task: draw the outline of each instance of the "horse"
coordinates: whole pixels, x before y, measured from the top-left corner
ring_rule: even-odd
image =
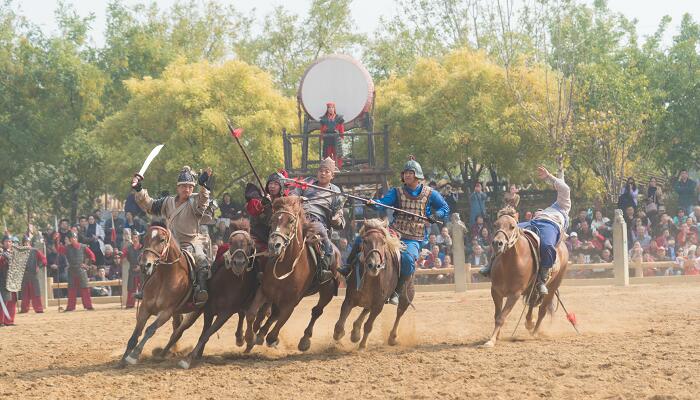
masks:
[[[204,313],[204,325],[197,344],[185,359],[181,360],[178,364],[181,368],[189,369],[193,361],[201,359],[205,347],[211,336],[215,333],[235,314],[239,316],[236,334],[236,345],[243,346],[243,333],[244,311],[252,298],[258,285],[256,272],[253,267],[256,260],[264,262],[264,257],[259,258],[253,239],[250,234],[250,224],[247,218],[231,221],[231,226],[234,230],[230,235],[227,245],[222,246],[213,265],[214,272],[209,284],[209,299],[205,306],[188,315],[180,326],[174,330],[167,345],[162,349],[160,356],[166,355],[169,350],[180,338],[185,330],[191,327],[201,314]]]
[[[123,367],[127,364],[136,364],[146,342],[154,335],[158,328],[172,318],[173,322],[173,329],[177,330],[182,320],[182,314],[193,311],[187,305],[191,296],[192,290],[188,261],[169,230],[163,224],[153,224],[147,229],[144,249],[140,257],[139,263],[148,278],[143,287],[143,299],[137,313],[137,323],[118,366]],[[149,318],[154,315],[158,317],[147,329],[142,339],[138,341]]]
[[[354,268],[346,280],[347,284],[346,294],[341,309],[340,315],[334,330],[334,340],[338,341],[345,335],[344,326],[347,318],[354,307],[363,307],[362,311],[353,324],[351,339],[353,343],[360,342],[359,348],[364,350],[369,335],[372,330],[374,321],[383,309],[384,305],[396,286],[399,278],[400,268],[400,253],[401,243],[399,239],[391,234],[387,228],[388,222],[380,219],[365,220],[360,233],[362,239],[359,268]],[[392,346],[397,344],[397,330],[401,318],[412,301],[415,293],[412,280],[405,285],[406,290],[401,294],[395,321],[387,342]],[[366,315],[370,315],[364,325],[364,333],[360,341],[360,328]]]
[[[495,328],[489,340],[482,347],[494,347],[500,335],[500,331],[507,317],[519,298],[523,296],[529,308],[526,320],[526,327],[534,337],[537,333],[541,323],[548,310],[553,310],[553,299],[565,274],[569,256],[568,251],[563,240],[557,245],[557,255],[555,264],[552,268],[552,275],[547,284],[548,294],[542,297],[535,288],[537,276],[535,260],[539,258],[539,249],[534,241],[527,238],[528,233],[517,225],[516,212],[512,207],[506,207],[498,212],[498,217],[495,223],[496,231],[492,243],[495,249],[501,249],[494,257],[491,273],[492,286],[491,293],[495,308]],[[532,311],[539,304],[539,312],[536,324],[532,323]],[[507,300],[503,307],[504,296]]]
[[[294,309],[303,297],[319,293],[319,299],[317,305],[313,307],[311,319],[298,345],[299,351],[307,351],[310,347],[315,321],[322,315],[324,307],[331,301],[337,290],[337,281],[333,279],[316,284],[317,267],[312,265],[310,251],[307,245],[307,238],[304,234],[305,222],[305,215],[302,205],[302,198],[298,196],[289,196],[275,199],[272,205],[271,231],[268,243],[269,258],[263,269],[262,281],[246,314],[247,329],[245,335],[246,347],[245,352],[249,353],[256,344],[262,344],[263,337],[269,347],[275,347],[279,342],[279,333],[291,315]],[[252,325],[261,306],[267,303],[272,304],[272,314],[258,332]],[[334,248],[335,264],[330,267],[337,274],[340,252]],[[274,321],[274,328],[267,333]]]

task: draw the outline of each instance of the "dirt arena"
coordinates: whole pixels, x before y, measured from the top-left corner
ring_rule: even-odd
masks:
[[[143,356],[141,364],[121,370],[114,368],[134,325],[134,311],[119,310],[113,306],[101,306],[94,312],[56,313],[55,307],[44,315],[24,314],[17,316],[18,326],[0,328],[0,398],[117,398],[217,399],[222,398],[485,398],[698,399],[700,388],[700,284],[672,285],[638,285],[627,288],[605,287],[563,287],[562,295],[569,309],[576,312],[582,334],[578,337],[565,319],[562,309],[544,324],[546,335],[533,340],[521,325],[515,340],[501,341],[494,350],[477,348],[491,332],[493,307],[488,290],[475,290],[464,294],[446,293],[418,293],[415,311],[410,311],[400,330],[401,345],[393,348],[384,344],[396,308],[387,306],[376,327],[366,351],[357,351],[347,335],[338,345],[330,338],[342,299],[335,298],[317,324],[311,350],[305,355],[295,349],[310,314],[311,299],[303,302],[283,331],[279,348],[255,347],[253,355],[243,355],[234,343],[235,317],[208,344],[203,362],[187,372],[176,367],[176,357],[159,362]],[[145,349],[144,354],[165,343],[171,329],[169,325],[160,330]],[[200,331],[200,323],[183,336],[181,347],[192,348]],[[506,323],[504,336],[509,338],[520,311],[519,306]]]

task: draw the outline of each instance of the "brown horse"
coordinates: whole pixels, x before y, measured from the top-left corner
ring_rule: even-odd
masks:
[[[264,303],[271,303],[273,312],[271,316],[258,332],[258,344],[264,336],[268,346],[277,346],[280,331],[302,298],[320,292],[319,301],[312,311],[312,317],[298,345],[299,350],[304,351],[309,349],[315,322],[323,312],[324,307],[332,300],[337,288],[337,282],[333,279],[316,285],[317,268],[311,264],[309,250],[306,245],[307,240],[304,234],[305,214],[302,205],[302,198],[297,196],[277,198],[273,203],[273,213],[271,219],[271,232],[268,244],[269,259],[263,270],[262,282],[246,314],[247,327],[245,337],[247,346],[245,351],[250,352],[256,343],[253,323],[260,308]],[[340,256],[339,251],[335,249],[336,264],[331,267],[336,273]],[[276,322],[274,328],[267,334],[272,322]]]
[[[192,290],[187,259],[180,249],[168,229],[163,226],[154,224],[149,227],[146,233],[145,247],[139,261],[142,268],[148,278],[143,287],[143,299],[137,313],[137,322],[119,365],[123,367],[126,363],[136,364],[145,344],[165,322],[173,318],[173,327],[176,331],[182,320],[182,314],[193,311],[186,306]],[[147,328],[143,337],[140,342],[138,340],[149,318],[153,315],[157,316],[156,320]]]
[[[495,226],[497,230],[493,240],[494,248],[502,248],[495,257],[491,271],[491,293],[495,308],[495,327],[490,339],[482,346],[487,347],[493,347],[500,336],[500,331],[507,317],[519,298],[524,295],[529,308],[527,315],[526,327],[533,335],[537,334],[541,323],[548,310],[551,310],[553,298],[563,279],[568,261],[568,252],[563,240],[558,244],[556,261],[552,269],[552,275],[547,284],[549,293],[543,297],[537,292],[536,285],[535,256],[539,257],[539,250],[526,236],[524,230],[518,227],[514,209],[510,206],[499,211]],[[539,311],[537,323],[533,327],[532,316],[532,311],[539,303]],[[504,296],[507,300],[503,307]]]
[[[204,313],[204,325],[197,344],[187,357],[178,363],[180,367],[188,369],[194,361],[201,358],[206,344],[212,335],[218,331],[235,313],[239,316],[236,334],[236,345],[243,346],[243,330],[244,312],[252,298],[258,285],[257,275],[253,267],[256,260],[264,263],[264,259],[259,259],[253,239],[250,234],[250,222],[246,219],[233,220],[231,225],[234,230],[230,236],[227,246],[220,250],[213,267],[214,272],[210,281],[209,292],[209,299],[205,306],[188,315],[180,326],[174,330],[168,343],[162,351],[161,355],[167,354],[168,350],[177,342],[185,331]]]
[[[371,219],[365,221],[360,233],[362,239],[359,268],[354,268],[348,277],[346,294],[334,332],[334,340],[340,340],[345,334],[344,327],[347,318],[353,308],[358,306],[364,309],[353,324],[353,329],[351,335],[351,341],[355,343],[360,340],[360,328],[365,317],[370,314],[364,325],[364,333],[359,345],[360,349],[364,349],[375,320],[382,310],[386,301],[392,293],[398,282],[400,270],[400,240],[396,237],[391,235],[387,228],[387,222],[379,219]],[[401,295],[394,324],[388,339],[389,345],[396,345],[398,325],[402,316],[413,299],[414,289],[412,280],[405,285],[406,289]]]

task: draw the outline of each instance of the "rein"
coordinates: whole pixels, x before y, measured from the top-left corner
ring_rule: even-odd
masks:
[[[277,274],[276,269],[279,261],[284,258],[285,255],[290,243],[297,238],[297,233],[299,229],[299,219],[297,215],[285,210],[279,210],[272,215],[271,220],[278,214],[285,214],[290,215],[295,222],[295,226],[291,235],[287,236],[279,232],[279,227],[277,227],[275,231],[270,234],[270,237],[277,236],[282,238],[285,244],[283,249],[279,256],[276,257],[273,267],[273,275],[276,280],[283,280],[295,272],[295,268],[303,253],[307,239],[305,236],[302,242],[300,250],[291,267],[290,271],[280,276]]]
[[[232,269],[231,264],[232,260],[236,254],[241,253],[245,256],[248,261],[244,272],[248,272],[252,270],[255,260],[258,255],[257,249],[253,243],[253,254],[249,255],[244,249],[237,249],[232,252],[226,252],[224,256],[225,264],[227,269]],[[229,237],[229,242],[235,235],[244,235],[250,244],[252,240],[248,231],[242,230],[238,230],[231,233]],[[234,270],[234,274],[237,276],[242,277],[242,274],[236,274]]]
[[[516,230],[515,228],[510,236],[502,229],[498,229],[494,235],[494,239],[500,233],[504,235],[507,240],[505,245],[502,251],[496,254],[496,255],[504,253],[515,245],[520,237],[522,233],[522,229],[516,225]],[[511,218],[513,217],[508,216]]]
[[[171,243],[172,235],[169,231],[164,228],[160,227],[155,227],[154,229],[165,232],[168,238],[165,247],[161,253],[156,252],[153,248],[149,247],[143,249],[143,253],[151,253],[157,257],[154,263],[153,269],[159,265],[172,265],[180,261],[181,257],[181,253],[174,261],[169,262],[161,260],[167,260],[170,248]]]

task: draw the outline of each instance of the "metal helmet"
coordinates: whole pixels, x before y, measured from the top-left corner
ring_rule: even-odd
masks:
[[[424,179],[424,177],[421,165],[417,162],[413,156],[410,156],[409,159],[404,165],[402,172],[409,171],[413,171],[417,179]]]

